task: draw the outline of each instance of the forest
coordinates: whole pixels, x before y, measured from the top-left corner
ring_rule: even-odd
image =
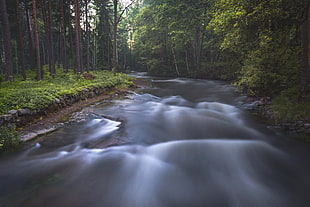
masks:
[[[1,0],[0,68],[1,82],[15,82],[29,79],[27,71],[31,72],[38,82],[46,76],[54,78],[57,70],[60,69],[65,73],[71,69],[78,77],[85,72],[107,70],[115,72],[146,71],[152,75],[200,78],[232,81],[242,93],[256,97],[273,97],[276,103],[287,105],[282,109],[288,112],[287,106],[292,108],[290,114],[296,115],[297,108],[301,110],[303,116],[307,115],[310,90],[310,33],[309,0],[155,0],[52,0],[17,0],[11,1]]]
[[[53,207],[57,206],[92,207],[229,207],[310,207],[310,197],[310,0],[0,0],[0,207]]]

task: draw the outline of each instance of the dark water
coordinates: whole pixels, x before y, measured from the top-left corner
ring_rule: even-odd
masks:
[[[254,120],[246,110],[241,97],[235,93],[232,87],[222,82],[185,79],[152,80],[153,87],[138,94],[132,93],[124,100],[115,101],[113,105],[99,104],[89,107],[90,114],[85,121],[71,125],[39,139],[19,153],[2,157],[0,161],[0,206],[53,207],[65,206],[76,207],[235,207],[310,207],[310,149],[307,145],[294,141],[286,135],[270,129]]]

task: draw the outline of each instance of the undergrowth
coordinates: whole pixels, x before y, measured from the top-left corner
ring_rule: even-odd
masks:
[[[5,126],[1,127],[0,128],[0,153],[2,152],[11,150],[16,148],[20,145],[20,141],[16,134],[15,127],[14,125],[10,127]]]
[[[119,73],[115,74],[109,71],[91,71],[91,73],[95,78],[91,80],[80,78],[71,70],[67,73],[63,72],[63,68],[58,68],[54,78],[51,77],[47,71],[47,65],[44,68],[44,79],[40,81],[36,81],[34,71],[27,71],[27,79],[23,81],[21,76],[16,75],[14,83],[6,82],[0,82],[0,114],[4,114],[11,110],[17,110],[22,108],[37,109],[42,109],[48,106],[54,102],[56,98],[60,98],[67,95],[75,95],[86,88],[90,89],[95,88],[111,88],[123,84],[127,85],[132,84],[132,80],[129,76]]]
[[[298,87],[294,87],[296,88],[291,88],[284,91],[278,96],[273,99],[273,103],[272,105],[275,115],[275,117],[278,121],[283,120],[288,120],[292,121],[301,120],[305,118],[310,117],[310,109],[309,100],[305,99],[303,100],[299,100],[299,94]]]

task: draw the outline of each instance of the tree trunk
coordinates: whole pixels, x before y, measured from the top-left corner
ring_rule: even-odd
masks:
[[[174,61],[175,69],[178,76],[180,76],[180,73],[178,67],[176,56],[175,50],[172,44],[171,46],[172,52]]]
[[[29,60],[30,65],[31,69],[34,69],[35,67],[35,46],[34,35],[31,20],[30,11],[27,4],[25,4],[25,12],[27,23],[27,27],[29,42]]]
[[[60,23],[61,41],[61,47],[59,48],[62,48],[62,61],[63,67],[65,72],[68,72],[67,56],[66,43],[65,25],[64,22],[65,22],[64,7],[63,3],[64,4],[63,0],[60,0],[60,17],[61,15]]]
[[[49,50],[45,48],[45,44],[43,40],[41,40],[41,44],[40,44],[42,49],[41,53],[42,51],[41,58],[41,65],[49,64],[48,63],[49,58],[48,56],[50,55],[46,54],[46,51]]]
[[[196,28],[195,35],[195,63],[197,71],[200,71],[201,67],[201,55],[202,41],[201,32],[202,34],[201,29],[199,24]]]
[[[113,13],[114,17],[113,28],[113,52],[112,67],[114,68],[118,65],[118,61],[117,44],[117,34],[118,30],[117,32],[118,20],[119,22],[118,17],[118,0],[113,0],[114,11]]]
[[[50,49],[50,66],[51,64],[50,70],[51,76],[54,77],[56,72],[55,69],[55,64],[54,47],[53,28],[52,30],[53,26],[52,9],[51,0],[48,0],[48,8],[49,26],[49,33]]]
[[[46,11],[45,0],[40,0],[42,14],[44,26],[45,36],[46,41],[45,46],[42,40],[42,46],[43,52],[42,57],[43,55],[43,65],[45,64],[49,64],[49,69],[51,72],[51,56],[50,43],[50,39],[49,34],[50,36]],[[46,54],[45,50],[46,52],[47,50],[47,56]],[[48,62],[45,60],[48,59]]]
[[[36,59],[37,77],[36,77],[38,81],[42,80],[41,62],[40,57],[39,37],[38,30],[38,24],[37,13],[36,4],[36,0],[32,0],[33,8],[33,13],[34,29],[35,43]]]
[[[42,15],[44,23],[44,27],[46,38],[46,45],[48,57],[49,62],[48,60],[50,74],[53,78],[55,74],[55,65],[54,48],[54,44],[52,30],[52,15],[51,0],[48,1],[48,5],[47,6],[45,0],[41,0],[40,3],[41,3]]]
[[[185,53],[186,57],[185,62],[186,60],[186,67],[188,75],[190,74],[190,71],[188,59],[188,52],[186,48]]]
[[[19,56],[20,56],[19,61],[20,59],[21,73],[22,74],[24,81],[26,78],[26,74],[25,57],[24,49],[23,34],[21,20],[20,4],[19,0],[16,0],[16,12],[18,28],[18,38]]]
[[[89,72],[90,70],[90,58],[89,41],[89,28],[88,11],[88,0],[85,0],[85,16],[86,32],[86,71]]]
[[[71,55],[69,63],[69,68],[74,68],[74,70],[77,74],[77,69],[76,65],[75,67],[73,66],[78,64],[75,64],[76,60],[76,56],[75,51],[76,53],[76,47],[73,46],[77,43],[76,42],[74,39],[75,31],[74,33],[74,29],[70,24],[69,26],[69,35],[70,55]]]
[[[7,10],[6,4],[5,0],[0,0],[0,10],[2,18],[2,24],[4,48],[5,57],[6,69],[6,79],[11,82],[14,80],[13,69],[13,59],[12,54],[11,37],[9,24]]]
[[[81,31],[80,24],[80,14],[79,1],[77,0],[74,1],[75,17],[75,23],[76,47],[76,61],[78,77],[80,77],[81,72],[82,72],[81,55],[81,35],[80,29]]]
[[[307,88],[310,80],[310,2],[309,2],[306,7],[305,10],[305,19],[302,26],[302,33],[303,53],[303,68],[301,72],[301,98],[309,93],[309,88]]]

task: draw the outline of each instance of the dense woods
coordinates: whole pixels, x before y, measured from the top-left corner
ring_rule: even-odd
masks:
[[[0,0],[0,206],[39,206],[170,207],[200,206],[217,207],[227,206],[250,207],[305,207],[310,205],[310,0]]]
[[[129,1],[113,0],[21,0],[9,1],[1,0],[1,24],[0,49],[1,61],[0,70],[2,81],[13,81],[16,74],[22,75],[23,79],[27,79],[25,70],[36,70],[36,79],[41,80],[46,74],[42,70],[42,65],[49,65],[48,75],[54,76],[56,67],[61,67],[65,72],[70,68],[75,70],[78,75],[86,71],[101,70],[127,71],[131,70],[146,71],[154,75],[160,75],[231,80],[245,93],[255,96],[265,96],[280,97],[279,101],[305,103],[309,97],[310,60],[310,31],[309,0],[181,0],[133,0]]]
[[[14,74],[22,74],[24,79],[27,79],[25,70],[36,70],[37,76],[37,80],[41,80],[44,76],[42,69],[42,65],[49,65],[49,73],[53,76],[55,73],[55,66],[62,66],[64,70],[73,69],[78,73],[91,70],[102,69],[109,69],[117,63],[117,55],[115,46],[118,40],[118,30],[112,27],[118,27],[124,13],[130,7],[117,0],[112,2],[107,0],[103,1],[93,0],[59,0],[55,1],[49,0],[23,0],[9,1],[1,0],[1,43],[1,74],[5,74],[2,79],[13,81]],[[114,59],[114,65],[111,63]]]
[[[309,116],[309,94],[310,90],[309,49],[309,0],[299,0],[295,1],[285,0],[204,0],[189,1],[165,0],[155,1],[145,0],[140,6],[134,20],[134,44],[133,49],[137,63],[136,68],[147,69],[151,74],[162,75],[169,75],[226,80],[232,80],[237,87],[246,94],[258,97],[273,97],[273,108],[278,110],[280,114],[292,119]]]
[[[165,0],[161,1],[145,1],[135,20],[135,51],[140,67],[147,68],[149,72],[156,74],[171,74],[187,76],[237,80],[236,84],[252,95],[267,96],[277,95],[282,91],[295,86],[304,93],[309,82],[309,64],[303,64],[303,55],[302,46],[307,49],[303,51],[306,59],[309,55],[307,35],[309,34],[307,26],[302,26],[308,22],[308,9],[309,1],[300,0],[292,2],[288,0],[275,1],[257,0],[253,1],[243,0],[218,0],[208,1],[204,0],[190,1],[177,1]],[[304,32],[305,38],[301,39]]]

